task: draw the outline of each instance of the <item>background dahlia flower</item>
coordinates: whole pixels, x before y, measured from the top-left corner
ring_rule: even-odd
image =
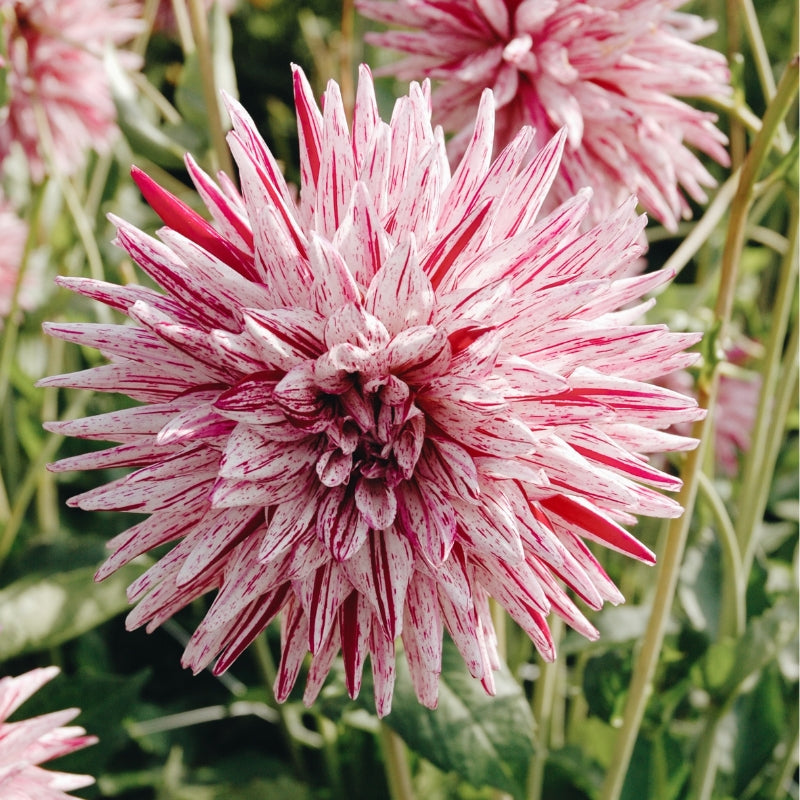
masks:
[[[107,45],[119,45],[129,40],[140,28],[139,3],[110,0],[16,0],[12,2],[0,2],[0,43],[5,60],[5,106],[0,106],[0,162],[8,155],[15,141],[23,148],[33,180],[40,181],[46,172],[46,157],[41,140],[43,127],[37,117],[45,118],[57,168],[68,175],[81,166],[89,149],[105,150],[116,131],[116,113],[105,71],[102,54]],[[139,61],[132,53],[124,53],[121,60],[130,67]]]
[[[15,722],[7,722],[8,717],[40,688],[59,673],[57,666],[35,669],[16,677],[0,678],[0,796],[6,800],[65,800],[70,797],[66,792],[94,784],[94,777],[46,770],[37,765],[96,743],[98,738],[86,734],[83,728],[76,726],[63,727],[81,712],[77,709],[69,709]]]
[[[740,454],[749,452],[751,437],[756,421],[762,386],[761,375],[746,368],[759,346],[756,342],[741,336],[725,349],[725,361],[741,368],[735,373],[721,372],[716,400],[716,412],[713,419],[715,461],[722,474],[731,479],[739,473],[740,465],[739,460]],[[696,392],[693,375],[685,369],[659,378],[658,383],[674,391],[695,396]],[[682,435],[689,435],[692,425],[682,423],[673,426],[671,430]]]
[[[444,628],[489,693],[499,664],[488,600],[492,596],[529,635],[545,659],[555,657],[546,617],[553,610],[586,637],[598,635],[562,587],[562,580],[592,609],[624,600],[585,544],[586,539],[651,563],[653,554],[622,528],[639,514],[674,517],[682,509],[658,490],[678,488],[678,480],[649,466],[644,453],[692,447],[693,442],[660,429],[702,415],[693,399],[644,382],[695,361],[684,349],[700,337],[669,332],[665,326],[634,324],[648,305],[637,299],[671,277],[663,273],[620,278],[639,255],[642,226],[632,198],[601,224],[583,231],[590,195],[583,190],[544,219],[538,214],[558,170],[565,135],[559,134],[528,159],[534,133],[526,127],[493,162],[494,102],[486,91],[463,159],[451,175],[441,130],[432,128],[429,85],[412,84],[386,124],[379,116],[370,72],[362,66],[351,131],[337,84],[330,82],[319,111],[303,72],[293,73],[300,143],[301,189],[298,203],[242,106],[228,99],[233,128],[228,140],[239,169],[241,196],[223,174],[218,185],[187,157],[189,173],[215,221],[214,227],[136,169],[133,177],[165,224],[156,240],[117,218],[117,242],[163,291],[64,277],[60,284],[127,314],[133,324],[48,323],[49,334],[103,351],[110,364],[41,381],[41,385],[127,393],[141,406],[47,426],[66,435],[118,442],[116,447],[61,460],[55,471],[134,466],[133,473],[70,499],[85,510],[114,509],[151,514],[111,542],[112,555],[96,576],[101,579],[140,554],[169,542],[173,548],[131,585],[129,627],[155,628],[202,594],[217,594],[183,654],[186,667],[224,671],[280,612],[283,650],[274,691],[281,701],[289,695],[308,650],[312,656],[304,700],[312,703],[340,649],[349,693],[358,693],[365,657],[370,654],[378,714],[389,713],[399,636],[420,702],[435,707]]]
[[[434,92],[435,121],[456,135],[450,147],[459,157],[470,134],[475,109],[485,86],[493,89],[497,111],[497,149],[509,143],[523,123],[535,127],[539,147],[564,126],[568,139],[561,171],[553,186],[553,198],[563,202],[584,186],[592,186],[596,194],[591,216],[597,220],[609,215],[629,194],[636,194],[645,209],[672,230],[691,209],[681,190],[700,203],[707,199],[703,189],[715,181],[690,148],[695,148],[727,166],[726,137],[715,127],[716,115],[694,109],[676,97],[720,96],[729,93],[729,73],[723,55],[693,42],[715,31],[716,23],[676,11],[686,0],[468,0],[448,4],[437,0],[356,0],[359,11],[371,19],[412,29],[367,34],[366,41],[410,54],[383,70],[405,80],[427,76],[441,81]]]

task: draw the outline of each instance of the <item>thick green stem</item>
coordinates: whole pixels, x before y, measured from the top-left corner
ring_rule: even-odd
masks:
[[[622,723],[615,745],[611,763],[600,796],[600,800],[619,800],[647,702],[652,691],[652,684],[672,606],[688,533],[698,485],[697,478],[705,451],[704,420],[695,424],[693,436],[700,438],[700,445],[688,454],[681,475],[684,484],[676,500],[686,509],[681,517],[670,521],[667,527],[665,548],[660,563],[652,611],[632,677]],[[712,381],[711,400],[716,395],[716,381]]]
[[[776,418],[776,394],[787,382],[787,376],[783,373],[782,358],[786,341],[786,335],[797,287],[798,263],[798,203],[792,200],[788,246],[782,263],[779,283],[773,303],[770,332],[762,367],[762,387],[755,421],[751,437],[751,446],[745,460],[740,497],[746,499],[740,505],[736,522],[736,534],[743,556],[744,568],[748,571],[757,538],[757,531],[764,512],[772,470],[768,468],[768,446],[779,421],[786,417]],[[794,360],[791,348],[788,352]]]
[[[384,723],[380,724],[380,739],[385,761],[387,779],[391,800],[415,800],[412,779],[408,764],[406,748],[401,738],[390,728]]]
[[[216,159],[215,167],[224,171],[232,178],[235,174],[231,157],[227,146],[215,78],[213,56],[204,4],[201,0],[189,0],[189,10],[192,30],[199,60],[204,98],[207,111],[213,149]]]
[[[528,772],[527,796],[528,800],[542,800],[544,775],[551,738],[550,733],[558,680],[559,662],[544,662],[540,660],[541,672],[534,686],[533,712],[537,727],[537,747]],[[553,615],[553,621],[550,625],[554,643],[560,639],[563,626],[561,619]]]
[[[689,454],[681,474],[683,486],[677,499],[685,509],[683,516],[669,522],[666,547],[659,570],[652,614],[634,670],[622,725],[601,794],[601,800],[619,800],[649,695],[672,605],[698,487],[706,442],[705,430],[710,428],[719,382],[718,370],[714,370],[708,386],[700,385],[699,404],[709,411],[706,419],[695,424],[693,435],[701,440],[698,448]],[[787,69],[764,117],[762,126],[745,161],[732,206],[730,225],[724,248],[720,287],[715,308],[716,322],[723,337],[732,310],[741,253],[744,244],[748,212],[754,185],[770,147],[770,142],[794,99],[798,83],[798,61],[796,57]]]
[[[796,57],[784,74],[764,117],[762,128],[755,140],[742,168],[742,178],[732,205],[729,233],[723,253],[722,278],[716,309],[717,320],[721,323],[721,337],[732,311],[739,262],[745,242],[745,233],[755,185],[768,152],[772,138],[776,136],[784,117],[794,100],[798,86],[798,61]],[[717,770],[717,729],[724,712],[720,710],[709,716],[702,734],[692,773],[690,793],[691,800],[707,800],[712,796]],[[742,581],[750,568],[749,550],[754,539],[754,531],[763,514],[764,509],[755,493],[760,486],[768,486],[772,472],[756,454],[758,485],[752,487],[753,495],[743,490],[741,506],[753,509],[752,523],[748,530],[737,530],[737,543],[741,557]],[[720,637],[732,636],[741,633],[746,615],[746,608],[735,614],[727,608],[721,618]],[[770,423],[773,429],[783,430],[782,421],[776,420],[773,408]],[[729,598],[733,588],[724,585],[725,598]],[[766,387],[762,387],[762,405],[768,396]],[[725,584],[729,584],[733,577],[728,573]],[[784,277],[793,270],[784,267]],[[761,454],[767,449],[759,446]],[[796,227],[795,214],[792,225]],[[779,292],[784,291],[783,282]],[[733,699],[729,697],[726,707]]]
[[[274,687],[277,671],[274,660],[270,651],[265,632],[254,640],[252,647],[260,671],[268,692],[270,696],[274,696]],[[276,707],[279,717],[279,726],[281,730],[297,775],[301,777],[304,773],[303,757],[298,744],[292,735],[284,704],[276,703]]]
[[[355,15],[354,0],[343,0],[342,7],[341,30],[341,39],[339,47],[339,66],[340,88],[347,119],[351,119],[355,101],[355,92],[353,80],[353,53],[355,44],[354,27],[354,19]]]
[[[744,28],[755,62],[756,69],[765,99],[768,103],[772,101],[777,92],[768,51],[762,35],[754,5],[752,0],[739,0],[739,4]],[[788,147],[790,137],[783,122],[783,114],[778,125],[778,140],[783,147]]]

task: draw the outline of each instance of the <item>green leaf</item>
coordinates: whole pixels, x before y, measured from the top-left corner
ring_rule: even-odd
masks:
[[[444,646],[438,708],[432,711],[420,705],[415,695],[405,659],[398,659],[393,709],[384,721],[406,742],[409,748],[446,772],[454,771],[475,787],[493,786],[519,797],[524,795],[528,766],[533,750],[533,732],[535,724],[529,705],[521,689],[505,666],[494,674],[496,689],[495,697],[487,696],[480,682],[470,676],[459,653],[450,640],[446,638]],[[372,701],[367,691],[360,695]]]
[[[116,108],[118,125],[134,153],[139,154],[166,168],[179,169],[184,167],[184,147],[163,130],[144,113],[144,97],[139,94],[135,86],[128,76],[110,49],[105,53],[105,64],[114,103]]]
[[[770,757],[779,741],[784,726],[788,727],[786,707],[781,691],[780,673],[774,667],[765,669],[755,690],[738,699],[733,711],[737,720],[733,762],[734,768],[734,796],[741,796],[748,785],[770,762]]]
[[[780,650],[795,636],[798,625],[798,613],[795,599],[784,598],[759,617],[750,620],[743,636],[737,640],[727,639],[713,644],[698,666],[700,682],[718,703],[726,704],[732,701],[742,690],[744,684],[768,664],[775,660]]]
[[[95,565],[47,575],[30,575],[16,581],[0,592],[0,661],[23,654],[57,646],[88,631],[130,607],[124,590],[142,571],[141,562],[124,566],[102,583],[94,583]]]

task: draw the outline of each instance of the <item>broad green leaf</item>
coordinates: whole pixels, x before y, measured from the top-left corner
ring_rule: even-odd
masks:
[[[529,761],[533,752],[533,734],[535,723],[529,706],[521,689],[505,666],[495,673],[496,697],[487,696],[480,682],[470,676],[458,651],[448,638],[444,647],[438,708],[432,711],[420,705],[415,695],[405,659],[398,659],[396,683],[392,711],[384,722],[398,733],[412,750],[446,772],[454,771],[474,786],[491,785],[519,797],[523,797]],[[371,699],[365,691],[361,696]]]
[[[639,736],[637,740],[621,795],[621,800],[678,800],[686,795],[683,791],[691,767],[679,742],[663,729],[653,736]]]
[[[782,730],[789,727],[786,706],[781,690],[781,683],[778,670],[769,666],[762,674],[761,679],[753,691],[739,698],[734,707],[736,739],[734,747],[734,795],[740,796],[756,775],[769,764],[773,750],[780,740]]]
[[[699,681],[718,703],[731,702],[741,690],[743,684],[776,658],[780,650],[796,635],[798,620],[796,601],[784,598],[759,617],[750,620],[743,636],[737,640],[727,639],[713,644],[697,667]]]
[[[95,583],[93,577],[96,567],[92,566],[46,575],[30,575],[20,579],[0,591],[0,661],[26,653],[57,646],[88,631],[130,607],[124,590],[142,571],[142,563],[128,564],[102,583]]]
[[[722,555],[718,540],[704,535],[697,544],[687,549],[681,569],[678,596],[685,612],[694,628],[702,632],[713,641],[717,638],[722,588]]]

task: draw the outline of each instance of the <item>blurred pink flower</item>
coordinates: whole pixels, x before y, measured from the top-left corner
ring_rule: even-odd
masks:
[[[90,776],[44,770],[38,765],[96,743],[97,737],[86,735],[84,729],[78,726],[62,727],[79,714],[79,709],[69,709],[15,722],[6,722],[7,718],[26,700],[60,672],[57,667],[35,669],[16,677],[0,678],[0,797],[10,800],[66,800],[71,797],[66,792],[94,784],[94,778]]]
[[[755,424],[762,386],[760,374],[743,369],[739,374],[721,373],[714,417],[714,453],[717,466],[727,478],[734,478],[739,472],[739,454],[748,452],[751,444],[751,435]],[[674,391],[695,396],[696,392],[692,376],[687,370],[680,370],[658,379],[659,384]],[[742,367],[749,360],[757,344],[743,337],[739,342],[726,350],[726,361]],[[673,430],[681,435],[689,435],[691,425],[684,423],[673,426]]]
[[[23,255],[28,228],[26,223],[16,214],[8,203],[0,195],[0,320],[6,317],[10,310],[12,298],[16,286],[19,268]]]
[[[140,29],[138,2],[107,0],[17,0],[0,5],[0,43],[7,59],[7,104],[0,109],[0,162],[7,156],[15,142],[21,146],[27,158],[32,178],[40,182],[47,170],[38,107],[46,121],[57,169],[70,174],[84,163],[87,150],[105,150],[116,131],[116,116],[103,61],[105,46],[125,43]],[[121,60],[128,65],[138,63],[132,53],[126,53]]]
[[[302,71],[294,74],[300,144],[301,192],[296,204],[275,160],[242,107],[228,99],[233,128],[229,140],[241,180],[242,196],[224,174],[218,186],[188,158],[189,171],[217,226],[213,227],[137,169],[133,176],[165,224],[158,242],[120,219],[116,241],[164,291],[64,277],[59,283],[127,314],[136,325],[49,324],[51,335],[100,349],[112,363],[40,383],[126,393],[144,405],[76,421],[52,423],[47,429],[120,446],[64,459],[53,470],[135,466],[136,472],[71,499],[81,509],[119,509],[152,515],[111,541],[112,555],[97,575],[101,579],[146,550],[181,540],[131,587],[129,626],[155,628],[206,591],[218,594],[185,651],[183,663],[198,672],[216,658],[215,672],[223,672],[281,611],[282,657],[275,688],[278,699],[287,698],[309,649],[313,654],[304,700],[312,703],[340,649],[350,695],[359,691],[365,656],[370,653],[379,715],[391,709],[396,637],[400,637],[420,702],[436,706],[444,627],[449,631],[473,676],[493,692],[492,670],[499,666],[488,600],[492,595],[527,632],[546,660],[555,656],[545,616],[552,610],[589,638],[598,635],[561,586],[561,579],[592,609],[624,600],[583,542],[585,538],[651,563],[654,555],[618,524],[635,522],[634,515],[675,516],[682,508],[656,490],[676,490],[679,481],[650,467],[642,453],[690,448],[695,441],[660,432],[665,426],[701,415],[694,400],[643,382],[695,361],[685,350],[700,337],[634,323],[649,304],[631,304],[672,276],[662,273],[620,278],[639,255],[643,222],[630,200],[599,226],[582,231],[590,194],[584,190],[544,219],[538,214],[558,168],[565,137],[559,134],[527,160],[534,133],[527,128],[492,162],[494,104],[487,90],[464,158],[451,175],[442,136],[431,126],[429,84],[412,84],[387,123],[379,118],[370,72],[362,67],[351,132],[337,84],[330,82],[319,111]]]
[[[553,185],[554,199],[564,201],[585,185],[595,190],[594,220],[605,217],[630,194],[636,194],[645,209],[672,230],[681,216],[690,216],[690,207],[681,189],[698,202],[706,202],[705,188],[715,181],[690,148],[695,148],[727,166],[726,137],[715,127],[716,115],[691,108],[676,97],[719,96],[729,94],[729,73],[723,55],[693,43],[713,31],[716,23],[676,11],[686,0],[466,0],[457,3],[438,0],[357,0],[357,8],[368,18],[413,29],[366,34],[368,42],[410,54],[382,71],[406,80],[427,76],[441,81],[434,93],[434,120],[456,136],[450,146],[457,156],[462,152],[482,89],[492,87],[497,105],[497,148],[507,145],[522,124],[534,125],[540,147],[562,126],[569,132],[561,173]]]

